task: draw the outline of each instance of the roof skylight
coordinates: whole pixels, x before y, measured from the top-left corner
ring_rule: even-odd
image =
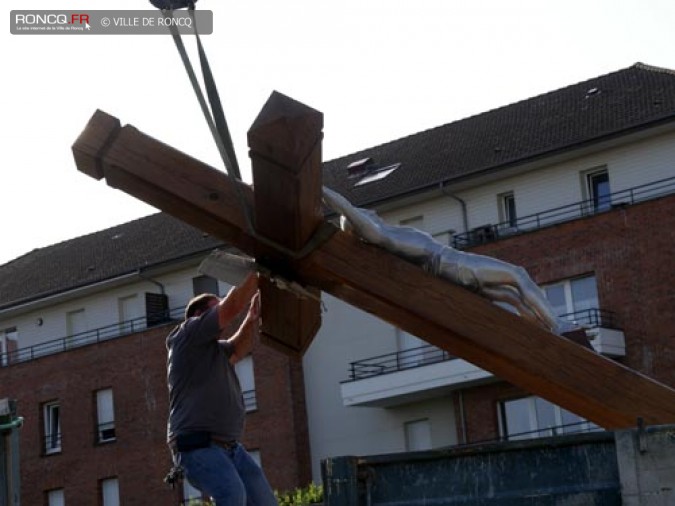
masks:
[[[401,166],[401,163],[394,164],[372,170],[371,172],[359,180],[354,186],[359,186],[363,185],[384,179],[392,173]]]

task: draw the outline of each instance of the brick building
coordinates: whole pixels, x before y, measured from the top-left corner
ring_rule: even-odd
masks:
[[[414,226],[453,246],[493,256],[524,266],[542,287],[558,312],[590,325],[596,351],[674,387],[675,277],[672,256],[675,240],[675,72],[638,64],[628,68],[325,163],[324,182],[360,206],[373,208],[389,222]],[[0,267],[0,398],[15,398],[25,423],[21,431],[22,491],[25,503],[55,505],[177,504],[192,491],[167,489],[161,481],[170,464],[164,440],[167,408],[164,337],[180,317],[182,306],[193,293],[228,290],[225,284],[198,274],[197,265],[209,251],[226,246],[198,231],[161,213],[31,252]],[[323,326],[300,363],[262,346],[238,370],[249,410],[244,444],[255,452],[275,488],[285,489],[320,480],[319,463],[326,456],[387,453],[440,447],[499,438],[531,437],[598,427],[435,347],[326,294]]]

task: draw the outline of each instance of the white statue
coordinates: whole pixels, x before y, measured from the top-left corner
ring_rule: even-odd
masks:
[[[324,201],[329,208],[341,215],[341,228],[347,231],[352,230],[365,241],[381,247],[422,267],[429,272],[473,291],[494,302],[504,302],[515,308],[521,316],[530,320],[559,335],[582,328],[574,322],[563,319],[557,316],[540,288],[530,277],[524,268],[487,256],[460,251],[436,241],[427,233],[411,227],[394,226],[385,223],[374,211],[355,207],[343,196],[325,187],[323,191]]]

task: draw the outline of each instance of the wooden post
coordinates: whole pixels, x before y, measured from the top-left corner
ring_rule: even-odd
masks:
[[[274,91],[249,130],[248,137],[254,184],[255,222],[256,232],[291,252],[297,253],[308,243],[323,220],[321,209],[321,147],[323,120],[323,114]],[[264,277],[260,284],[261,294],[262,338],[269,344],[292,354],[303,354],[321,325],[320,290],[309,288],[312,297],[301,297],[291,292],[279,289]],[[257,255],[257,260],[279,274],[292,278],[295,270],[293,259],[286,254],[269,249],[266,255]]]

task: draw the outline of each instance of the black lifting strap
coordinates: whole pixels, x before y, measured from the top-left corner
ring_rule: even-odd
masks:
[[[202,74],[209,102],[210,108],[207,104],[177,27],[170,23],[169,28],[174,41],[187,72],[203,113],[216,143],[219,152],[230,177],[241,180],[241,176],[230,133],[227,124],[215,81],[212,74],[208,60],[199,35],[194,14],[194,0],[150,0],[154,3],[176,5],[180,7],[187,6],[191,17],[197,44]],[[163,9],[162,14],[167,17],[173,17],[173,9]]]
[[[182,40],[178,29],[173,23],[169,23],[170,31],[198,100],[201,108],[227,170],[227,174],[231,179],[241,180],[240,172],[226,120],[217,89],[205,52],[198,33],[194,11],[194,0],[149,0],[157,7],[162,9],[163,16],[173,18],[173,8],[188,7],[196,37],[203,78],[209,101],[210,111],[207,104]],[[235,181],[235,192],[242,207],[246,221],[249,233],[259,241],[273,247],[293,259],[300,259],[308,255],[331,237],[337,229],[328,223],[324,223],[318,227],[308,242],[298,251],[291,250],[257,233],[253,224],[252,213]]]

